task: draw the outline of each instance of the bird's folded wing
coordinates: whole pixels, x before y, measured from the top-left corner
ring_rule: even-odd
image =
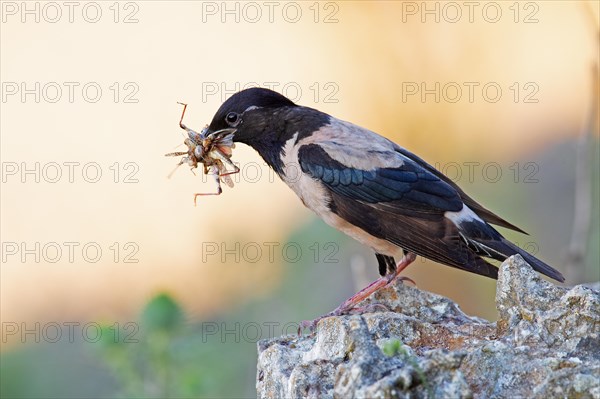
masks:
[[[317,144],[309,144],[299,147],[298,158],[302,171],[319,180],[330,190],[345,197],[369,204],[383,204],[399,213],[434,213],[441,215],[447,211],[456,212],[462,209],[463,203],[456,190],[450,185],[412,161],[393,151],[377,154],[377,157],[396,158],[395,167],[376,167],[365,169],[349,166],[337,160],[325,150],[328,147]],[[368,160],[369,155],[366,151],[363,155],[363,163]],[[342,157],[337,157],[347,162],[348,152]],[[377,165],[377,158],[372,164]]]
[[[463,202],[479,216],[488,223],[507,228],[524,234],[528,234],[527,232],[500,217],[480,204],[468,195],[454,182],[419,157],[403,148],[396,145],[396,151],[400,153],[404,156],[410,159],[454,188],[459,194]]]
[[[458,185],[419,157],[384,137],[354,124],[336,119],[333,123],[310,137],[305,142],[319,144],[332,158],[340,162],[347,167],[362,170],[371,170],[375,168],[385,169],[390,168],[394,169],[399,168],[409,171],[415,169],[421,178],[427,180],[433,177],[437,178],[452,188],[464,203],[486,222],[507,228],[527,234],[525,231],[503,219],[484,207],[465,193]]]
[[[407,250],[445,264],[494,278],[497,276],[497,269],[470,251],[461,239],[457,227],[443,215],[446,211],[457,212],[462,209],[463,203],[457,191],[450,185],[417,164],[397,153],[379,154],[388,157],[399,157],[394,168],[376,168],[369,170],[348,166],[332,157],[320,144],[311,143],[301,146],[298,151],[298,160],[302,171],[321,182],[331,195],[331,207],[333,212],[373,236],[387,240]]]

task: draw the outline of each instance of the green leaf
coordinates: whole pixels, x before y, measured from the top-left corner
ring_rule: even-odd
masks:
[[[391,339],[383,344],[382,350],[384,354],[390,357],[395,355],[400,352],[402,345],[401,341],[397,339]]]
[[[141,318],[142,323],[149,332],[159,331],[172,332],[179,328],[183,323],[183,312],[179,305],[167,293],[161,293],[155,297],[148,303],[143,311]]]

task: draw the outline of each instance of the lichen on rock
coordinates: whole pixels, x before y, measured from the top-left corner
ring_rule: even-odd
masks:
[[[581,398],[600,398],[600,292],[581,285],[570,288],[559,287],[540,278],[519,255],[506,260],[501,266],[497,289],[496,302],[500,317],[496,323],[465,315],[456,304],[448,299],[407,285],[399,284],[382,289],[364,302],[384,304],[391,311],[322,318],[314,335],[301,337],[287,336],[260,341],[257,377],[257,393],[260,398],[451,398],[525,397],[544,398],[558,397]]]

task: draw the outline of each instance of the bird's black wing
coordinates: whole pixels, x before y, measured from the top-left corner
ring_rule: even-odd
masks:
[[[480,204],[463,191],[459,186],[446,176],[434,168],[421,158],[402,147],[396,146],[395,150],[410,159],[454,188],[459,194],[464,203],[486,222],[517,231],[524,234],[528,234],[527,232],[500,217]]]
[[[418,213],[437,213],[449,211],[456,212],[462,210],[463,202],[455,189],[439,178],[410,160],[404,160],[402,165],[391,168],[376,168],[372,170],[366,170],[350,167],[332,158],[323,147],[317,144],[308,144],[300,147],[298,156],[302,171],[321,181],[332,191],[348,198],[371,204],[388,203],[392,206],[397,208],[397,212]]]
[[[320,144],[303,144],[298,150],[298,159],[302,171],[321,182],[331,195],[330,209],[355,226],[376,237],[387,240],[409,251],[439,262],[493,278],[497,278],[497,269],[476,255],[461,238],[457,227],[444,216],[445,212],[459,212],[463,207],[463,201],[455,188],[408,158],[402,158],[392,167],[376,167],[370,170],[346,165],[332,157]],[[381,157],[394,157],[394,151],[377,155]]]

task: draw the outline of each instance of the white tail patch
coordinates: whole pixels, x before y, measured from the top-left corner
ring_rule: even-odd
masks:
[[[464,222],[477,221],[481,222],[485,224],[485,222],[467,206],[463,204],[463,208],[457,212],[452,212],[448,211],[444,213],[445,217],[453,222],[455,226],[460,228],[460,224]]]

